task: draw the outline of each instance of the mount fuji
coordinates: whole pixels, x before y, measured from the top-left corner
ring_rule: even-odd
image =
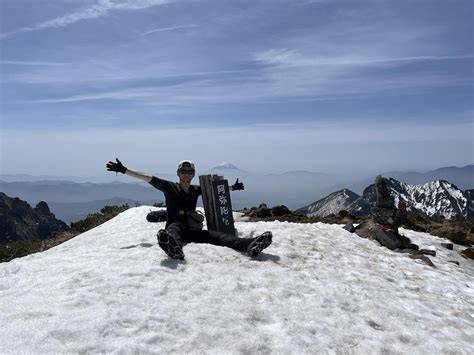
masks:
[[[228,162],[224,162],[216,166],[209,170],[240,170],[238,167]]]

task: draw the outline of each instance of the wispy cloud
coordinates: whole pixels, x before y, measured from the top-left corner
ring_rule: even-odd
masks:
[[[241,75],[251,73],[256,69],[244,69],[188,72],[169,74],[162,74],[152,65],[147,71],[142,68],[134,68],[126,70],[121,67],[118,69],[107,72],[93,63],[84,62],[82,63],[75,63],[68,68],[58,64],[55,68],[38,68],[33,72],[22,72],[11,75],[8,81],[17,83],[28,84],[44,84],[65,85],[69,86],[82,85],[89,83],[103,82],[132,82],[145,79],[150,80],[160,80],[198,77],[206,77],[213,78],[222,76]]]
[[[304,55],[295,50],[284,48],[282,49],[272,49],[256,53],[254,57],[256,61],[266,65],[293,66],[331,66],[342,65],[346,66],[351,65],[367,65],[376,64],[414,62],[419,61],[442,61],[453,60],[474,59],[474,54],[456,55],[426,56],[389,57],[373,58],[375,57],[347,56],[337,56],[329,58],[324,58],[316,56]]]
[[[262,71],[240,71],[249,73],[241,80],[233,80],[227,77],[213,76],[213,72],[199,73],[193,73],[197,76],[194,80],[179,81],[174,84],[147,86],[136,86],[114,90],[108,90],[64,97],[47,98],[27,101],[36,104],[54,104],[108,100],[126,101],[144,106],[176,106],[183,107],[199,105],[209,105],[233,103],[256,103],[275,104],[303,102],[330,101],[353,99],[365,99],[379,97],[385,97],[416,94],[428,88],[450,85],[458,85],[464,83],[448,76],[428,73],[412,77],[408,74],[377,76],[361,75],[353,70],[341,74],[338,69],[330,70],[326,68],[312,69],[296,67],[277,67]]]
[[[155,90],[151,88],[144,88],[142,89],[132,89],[111,91],[96,93],[93,94],[77,95],[67,97],[52,99],[43,99],[30,101],[28,102],[41,104],[42,103],[58,103],[79,102],[83,101],[106,100],[122,100],[142,98],[148,97],[153,94]]]
[[[55,28],[64,27],[75,23],[84,20],[99,18],[107,15],[112,11],[118,10],[127,11],[131,11],[144,9],[155,6],[163,5],[171,2],[175,0],[127,0],[123,1],[103,0],[98,0],[96,5],[80,9],[76,11],[57,17],[47,21],[41,22],[29,27],[24,27],[14,31],[0,35],[0,39],[9,37],[17,33],[35,31],[50,28]]]
[[[11,6],[9,26],[28,27],[29,31],[55,27],[55,36],[21,36],[2,43],[9,57],[4,59],[3,79],[6,107],[23,120],[7,118],[12,126],[39,116],[38,111],[44,111],[45,122],[54,118],[49,112],[94,110],[102,112],[104,117],[122,117],[124,124],[132,121],[130,117],[107,114],[118,106],[123,112],[134,110],[165,119],[173,116],[164,110],[171,109],[180,122],[200,117],[203,121],[252,120],[257,123],[278,122],[286,116],[290,119],[317,120],[321,113],[343,111],[354,102],[353,116],[378,111],[389,118],[395,111],[429,113],[439,107],[452,118],[452,113],[469,105],[467,98],[472,87],[472,64],[474,49],[470,43],[468,22],[460,20],[458,11],[449,15],[453,23],[444,22],[444,7],[437,10],[439,14],[428,14],[419,3],[413,16],[405,16],[406,7],[388,2],[360,1],[372,6],[363,6],[350,2],[342,4],[328,0],[324,6],[295,6],[305,0],[292,3],[257,1],[248,6],[239,6],[240,2],[191,1],[184,12],[182,6],[157,6],[169,2],[162,0],[102,0],[83,0],[79,8],[78,2],[69,1],[65,15],[55,18],[53,14],[31,23],[31,16],[14,18],[12,14],[22,14],[25,5]],[[96,27],[81,25],[99,21],[104,32],[94,33]],[[459,96],[462,102],[451,108],[451,100]],[[121,27],[126,21],[128,36],[123,37]],[[134,10],[157,5],[149,10]],[[407,105],[392,105],[404,101]],[[101,16],[101,21],[92,20]]]
[[[63,66],[68,65],[71,63],[56,62],[52,62],[32,61],[21,61],[5,60],[1,60],[0,63],[2,65],[14,65],[35,66]]]
[[[267,127],[278,128],[293,127],[297,124],[293,123],[287,123],[289,122],[281,123],[274,123],[270,122],[268,123],[255,123],[254,126],[257,127]]]
[[[143,36],[148,35],[153,33],[162,32],[179,30],[189,28],[197,27],[197,25],[193,24],[190,24],[186,25],[176,26],[161,28],[157,28],[140,34]]]

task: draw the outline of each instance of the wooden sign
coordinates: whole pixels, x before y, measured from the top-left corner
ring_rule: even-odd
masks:
[[[228,181],[221,176],[215,175],[203,175],[199,177],[207,225],[208,230],[216,231],[232,235],[236,235],[236,229],[235,231]]]

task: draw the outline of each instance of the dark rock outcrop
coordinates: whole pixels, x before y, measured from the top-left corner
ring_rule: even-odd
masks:
[[[461,255],[466,258],[473,259],[474,259],[474,248],[470,247],[472,248],[468,248],[461,252]]]
[[[42,201],[38,203],[36,207],[32,208],[28,203],[17,198],[11,198],[0,191],[0,243],[5,243],[20,240],[43,240],[49,238],[57,233],[69,230],[67,224],[55,218],[54,214],[51,213],[46,202]]]
[[[435,266],[431,260],[427,256],[422,253],[418,251],[409,251],[409,257],[413,259],[420,260],[426,264],[430,266],[435,268]]]
[[[347,223],[343,228],[351,233],[354,233],[356,229],[352,223]]]
[[[292,212],[288,207],[284,205],[280,205],[269,208],[264,202],[257,207],[253,207],[250,209],[245,208],[242,211],[246,217],[249,217],[251,221],[268,220],[276,220],[296,222],[304,223],[304,221],[311,219],[303,215]]]
[[[451,243],[441,243],[441,247],[442,246],[447,249],[450,250],[454,250],[454,245]]]
[[[263,218],[267,217],[271,217],[272,215],[271,209],[264,207],[262,207],[255,210],[255,213],[256,217]]]
[[[474,245],[474,219],[470,218],[456,217],[450,219],[436,218],[430,217],[418,212],[408,212],[408,222],[403,225],[410,229],[423,232],[426,232],[439,237],[448,239],[457,244],[461,245],[470,246]]]
[[[47,203],[43,201],[41,201],[36,205],[35,209],[37,212],[43,215],[50,215],[51,213],[51,212]]]
[[[447,225],[442,225],[441,227],[436,229],[432,231],[432,234],[441,237],[448,239],[452,241],[457,244],[466,245],[473,245],[474,243],[473,234],[461,229],[458,227],[454,227]]]
[[[276,206],[272,207],[271,212],[273,216],[282,216],[286,215],[291,214],[291,211],[284,205],[278,205],[280,206]]]
[[[258,221],[277,221],[299,223],[315,223],[319,222],[331,224],[338,224],[359,223],[367,218],[354,217],[345,210],[338,211],[340,212],[336,214],[331,214],[325,217],[308,216],[288,209],[285,205],[281,205],[270,208],[268,208],[266,204],[261,204],[259,207],[245,208],[240,211],[244,213],[244,216],[249,218],[249,221],[255,222]]]

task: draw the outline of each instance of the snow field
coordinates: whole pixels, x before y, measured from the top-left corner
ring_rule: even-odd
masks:
[[[102,225],[50,250],[0,265],[0,353],[38,352],[81,353],[87,352],[140,353],[257,353],[398,354],[427,352],[438,354],[470,354],[474,352],[474,264],[454,251],[436,247],[438,255],[431,258],[437,268],[380,247],[374,242],[360,238],[336,225],[275,222],[242,222],[236,214],[236,226],[241,236],[256,236],[270,229],[274,234],[274,243],[255,260],[231,249],[204,244],[189,244],[184,247],[186,261],[169,260],[156,243],[156,233],[165,223],[146,223],[145,215],[154,208],[144,206],[131,209]],[[438,246],[443,240],[428,234],[402,230],[413,242],[426,246]],[[460,266],[453,264],[450,260],[458,261]]]

